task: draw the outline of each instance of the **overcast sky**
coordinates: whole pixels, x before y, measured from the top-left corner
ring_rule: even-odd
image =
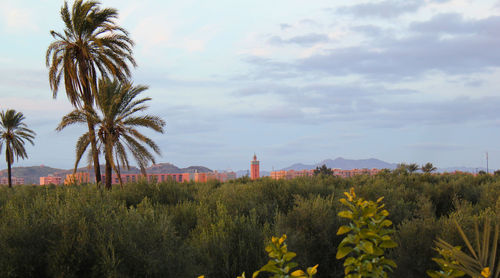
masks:
[[[151,87],[144,95],[152,97],[149,113],[161,116],[167,123],[165,135],[150,134],[163,150],[157,162],[169,162],[181,167],[201,165],[214,169],[248,169],[251,158],[256,153],[264,170],[279,169],[297,162],[313,164],[327,158],[341,157],[355,159],[378,158],[388,162],[431,162],[440,167],[459,166],[486,166],[485,151],[489,152],[490,168],[500,168],[500,2],[496,0],[434,0],[334,1],[308,0],[239,1],[229,0],[202,1],[102,0],[102,6],[117,8],[120,15],[118,23],[128,31],[135,42],[134,56],[139,66],[133,71],[133,82]],[[0,109],[17,109],[25,114],[29,125],[37,134],[34,147],[28,147],[30,159],[17,162],[13,166],[44,165],[61,168],[72,168],[76,138],[85,132],[85,126],[71,128],[58,133],[54,130],[62,116],[71,110],[63,90],[55,101],[48,85],[45,52],[52,39],[49,30],[63,31],[63,25],[59,13],[63,0],[0,0]],[[0,169],[6,168],[5,159],[1,158]]]

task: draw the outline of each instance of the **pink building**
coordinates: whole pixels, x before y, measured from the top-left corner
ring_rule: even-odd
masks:
[[[90,177],[89,173],[83,172],[77,172],[74,174],[70,174],[66,175],[66,177],[64,181],[64,185],[78,184],[85,183],[89,183],[90,181]]]
[[[283,170],[279,171],[271,171],[270,174],[271,179],[276,179],[274,180],[282,179],[286,178],[287,171]]]
[[[120,174],[123,183],[130,183],[139,181],[145,179],[150,182],[165,182],[169,181],[182,182],[187,182],[191,181],[200,182],[206,182],[210,180],[218,180],[222,182],[227,181],[231,179],[236,179],[236,173],[232,172],[228,172],[220,173],[216,171],[215,172],[195,173],[171,173],[149,174],[145,176],[141,174]],[[112,176],[112,184],[119,184],[119,180],[118,175],[114,174]],[[102,180],[105,180],[105,175],[102,175]]]
[[[51,184],[58,185],[62,184],[63,180],[62,181],[62,177],[54,176],[50,175],[45,177],[40,177],[40,185],[47,185]]]
[[[273,171],[270,173],[270,177],[277,180],[280,179],[291,179],[299,177],[310,177],[314,176],[314,170],[291,170],[285,171],[287,170],[283,170],[279,171]]]
[[[273,179],[292,179],[298,177],[310,177],[314,176],[314,170],[290,170],[286,171],[282,170],[280,171],[272,171],[269,176]],[[345,178],[352,177],[356,175],[376,175],[381,170],[373,168],[374,169],[356,169],[348,170],[336,169],[332,169],[333,175],[338,176]]]
[[[24,178],[20,177],[11,177],[12,185],[24,185],[25,183]],[[3,177],[1,178],[0,179],[0,185],[8,185],[8,177]]]
[[[348,170],[336,169],[332,169],[333,173],[333,175],[339,176],[345,178],[352,177],[356,175],[375,175],[380,172],[380,169],[374,169],[376,168],[368,169],[364,168],[366,169],[356,169]]]

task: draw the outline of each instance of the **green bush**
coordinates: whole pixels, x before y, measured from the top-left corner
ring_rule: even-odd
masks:
[[[333,258],[343,237],[335,235],[338,228],[348,222],[336,216],[344,208],[338,201],[349,188],[354,187],[358,196],[371,201],[383,195],[385,207],[389,212],[395,228],[394,239],[399,245],[387,254],[399,265],[392,277],[425,277],[425,270],[439,267],[430,258],[439,256],[433,249],[433,241],[438,237],[456,246],[464,243],[453,222],[455,218],[469,238],[474,238],[474,221],[480,221],[494,211],[500,190],[500,176],[454,174],[436,175],[393,173],[387,171],[375,176],[359,176],[345,179],[332,176],[322,176],[278,181],[266,178],[256,180],[240,179],[225,183],[212,181],[208,183],[177,183],[173,182],[153,183],[141,181],[108,191],[100,191],[93,185],[69,186],[19,186],[12,189],[0,186],[0,277],[195,277],[203,273],[210,277],[235,277],[243,272],[249,273],[266,263],[264,245],[272,234],[288,234],[288,246],[298,254],[295,260],[302,265],[319,265],[316,277],[341,277],[343,272],[342,262]]]

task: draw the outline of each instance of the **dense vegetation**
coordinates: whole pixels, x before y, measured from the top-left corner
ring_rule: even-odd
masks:
[[[398,266],[390,277],[426,277],[425,270],[438,268],[430,258],[437,255],[433,248],[435,238],[440,237],[456,245],[463,244],[452,220],[457,219],[467,233],[471,232],[474,218],[494,213],[499,209],[500,177],[492,176],[410,174],[384,173],[375,176],[359,176],[348,179],[324,176],[277,181],[266,178],[255,181],[242,179],[222,184],[215,182],[205,184],[191,183],[169,183],[151,184],[141,182],[110,191],[97,190],[94,185],[84,186],[58,187],[23,186],[12,189],[0,187],[0,277],[194,277],[203,274],[207,277],[235,277],[243,272],[250,273],[266,263],[267,259],[264,247],[273,235],[288,234],[289,249],[298,254],[296,261],[301,265],[319,265],[317,277],[342,277],[343,271],[342,262],[335,259],[337,247],[343,236],[336,236],[337,229],[347,221],[337,216],[338,212],[344,209],[338,199],[353,185],[357,194],[371,200],[385,195],[384,202],[396,229],[393,237],[398,244],[388,255]]]

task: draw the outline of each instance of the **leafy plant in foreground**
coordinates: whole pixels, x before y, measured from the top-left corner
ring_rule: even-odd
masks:
[[[390,235],[394,231],[388,227],[392,226],[392,222],[386,218],[389,214],[382,203],[383,197],[379,198],[376,202],[364,200],[356,195],[352,187],[350,193],[344,192],[348,199],[343,198],[339,201],[350,209],[339,212],[338,216],[352,220],[349,224],[341,226],[336,235],[348,234],[338,246],[336,258],[341,259],[352,253],[344,262],[344,271],[347,278],[376,277],[387,277],[386,269],[390,271],[397,267],[394,261],[385,258],[384,253],[385,249],[397,247],[397,243],[392,240]]]
[[[500,258],[496,261],[497,256],[500,257],[497,251],[500,227],[500,223],[497,222],[494,228],[494,234],[491,240],[491,236],[492,229],[490,217],[486,217],[484,221],[483,232],[482,237],[481,237],[477,221],[475,223],[474,228],[476,249],[474,249],[468,238],[459,224],[455,221],[456,226],[471,255],[466,254],[458,248],[454,247],[450,244],[442,239],[439,239],[435,242],[437,247],[447,251],[450,253],[450,257],[459,263],[452,266],[454,269],[462,271],[471,277],[500,278]]]
[[[291,260],[296,256],[296,253],[288,251],[287,246],[285,242],[286,238],[286,234],[281,237],[282,238],[272,237],[272,242],[265,249],[268,253],[270,259],[267,264],[257,271],[253,273],[252,278],[256,277],[262,272],[267,272],[273,274],[272,278],[286,278],[290,277],[307,278],[311,278],[317,273],[317,269],[318,265],[311,267],[307,268],[306,273],[302,270],[296,270],[291,273],[289,272],[293,269],[299,265]],[[244,273],[237,278],[246,278]]]
[[[430,277],[435,278],[450,278],[461,277],[465,275],[465,273],[457,268],[459,265],[458,261],[453,258],[453,253],[452,251],[439,248],[434,249],[442,256],[437,258],[433,258],[431,259],[440,266],[441,270],[435,271],[437,270],[428,270],[427,273]],[[457,246],[452,248],[456,251],[460,251],[461,246]]]

